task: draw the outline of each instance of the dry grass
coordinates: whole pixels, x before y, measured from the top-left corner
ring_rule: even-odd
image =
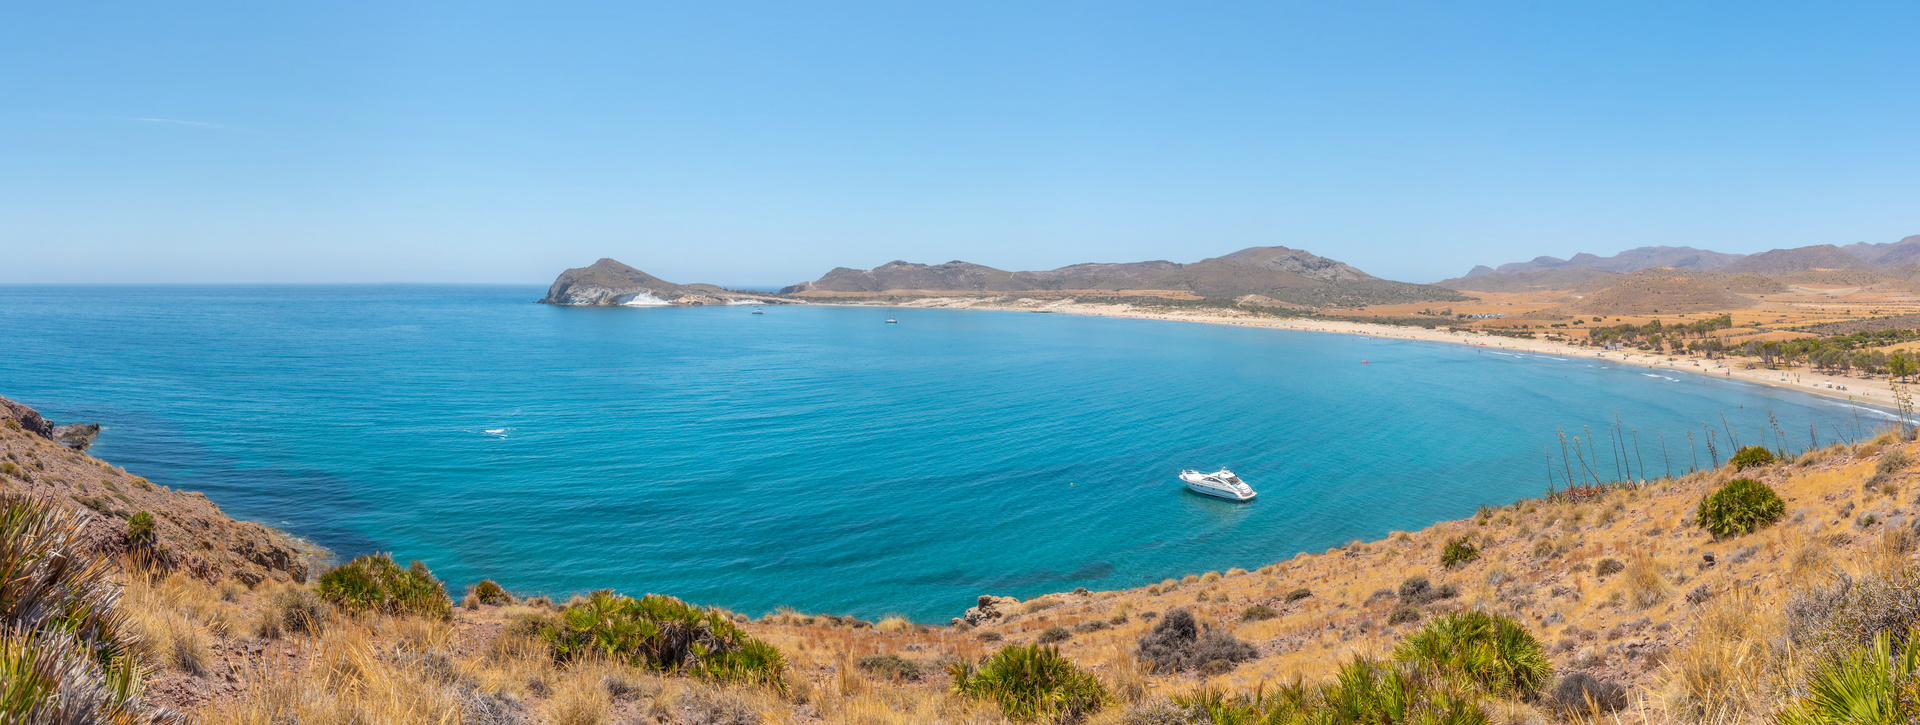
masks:
[[[875,629],[884,633],[899,633],[913,630],[913,623],[903,615],[891,614],[885,616],[875,625]]]
[[[1738,591],[1717,598],[1702,608],[1690,640],[1675,652],[1670,662],[1665,708],[1668,713],[1687,721],[1707,723],[1741,722],[1767,715],[1776,699],[1774,674],[1779,664],[1773,644],[1783,636],[1782,622],[1773,606],[1764,606],[1749,595]]]
[[[1663,575],[1661,566],[1657,560],[1643,549],[1637,549],[1629,557],[1622,577],[1629,599],[1636,608],[1645,609],[1665,600],[1668,596],[1670,587]]]
[[[199,676],[207,675],[211,658],[210,642],[213,637],[228,635],[234,631],[242,613],[234,604],[222,600],[215,589],[179,573],[161,575],[129,568],[134,572],[125,577],[124,600],[133,627],[140,637],[142,653],[146,658],[169,669]]]
[[[245,697],[212,707],[198,720],[205,725],[274,725],[280,723],[380,723],[394,725],[457,725],[463,717],[462,704],[430,668],[404,666],[388,655],[376,625],[336,620],[315,640],[303,644],[317,648],[301,667],[289,668],[272,664],[285,658],[268,657],[268,665],[249,673]]]

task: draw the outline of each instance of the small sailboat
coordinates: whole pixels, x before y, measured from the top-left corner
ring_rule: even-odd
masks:
[[[1228,469],[1223,468],[1214,473],[1203,473],[1190,469],[1180,472],[1180,478],[1190,490],[1203,495],[1234,501],[1249,501],[1257,495],[1254,490]]]
[[[885,324],[897,324],[897,320],[890,317],[885,320]]]
[[[752,314],[757,315],[764,314],[763,310],[759,306],[755,306],[751,313]]]

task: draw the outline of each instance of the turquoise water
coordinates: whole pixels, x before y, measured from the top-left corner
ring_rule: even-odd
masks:
[[[347,555],[379,549],[426,562],[456,587],[490,576],[513,590],[561,595],[595,588],[663,592],[756,614],[781,606],[870,617],[893,612],[944,622],[984,592],[1025,597],[1055,589],[1132,587],[1169,576],[1267,563],[1541,493],[1556,429],[1601,428],[1618,416],[1639,431],[1635,465],[1661,472],[1660,435],[1676,469],[1690,464],[1686,432],[1727,419],[1746,443],[1758,442],[1771,410],[1797,446],[1855,430],[1855,411],[1844,403],[1727,380],[1444,344],[1181,323],[1006,312],[806,307],[587,310],[536,305],[537,287],[338,286],[332,287],[0,287],[0,393],[40,408],[55,420],[105,423],[95,454],[164,484],[205,492],[232,514],[275,525]],[[1186,493],[1174,476],[1183,467],[1231,466],[1262,493],[1244,506]]]

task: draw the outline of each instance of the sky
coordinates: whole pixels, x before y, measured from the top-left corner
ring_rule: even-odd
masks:
[[[610,256],[672,281],[767,287],[816,278],[831,268],[961,259],[1010,270],[1154,259],[1190,262],[1251,246],[1286,245],[1342,260],[1382,277],[1423,282],[1461,275],[1472,266],[1664,244],[1748,253],[1817,243],[1890,242],[1920,232],[1920,68],[1912,40],[1920,3],[1616,2],[1131,2],[438,4],[388,0],[364,3],[13,3],[0,7],[0,283],[375,282],[548,283],[558,271]]]

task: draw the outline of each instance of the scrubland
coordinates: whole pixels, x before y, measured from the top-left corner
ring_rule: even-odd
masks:
[[[262,570],[190,536],[199,527],[166,525],[150,537],[129,536],[133,516],[100,516],[50,476],[69,456],[7,431],[5,459],[42,462],[34,481],[0,475],[0,567],[15,573],[0,589],[6,722],[399,723],[998,723],[1002,722],[1191,723],[1910,722],[1920,711],[1920,648],[1907,645],[1920,614],[1914,445],[1895,433],[1764,463],[1760,456],[1679,478],[1578,488],[1479,511],[1475,516],[1240,570],[1184,573],[1137,589],[1060,592],[1023,602],[989,595],[955,622],[876,621],[782,610],[755,617],[654,595],[597,593],[562,602],[511,594],[488,582],[444,584],[425,565],[369,555],[309,574]],[[181,545],[222,555],[184,566]],[[112,470],[97,461],[74,459],[75,470]]]

